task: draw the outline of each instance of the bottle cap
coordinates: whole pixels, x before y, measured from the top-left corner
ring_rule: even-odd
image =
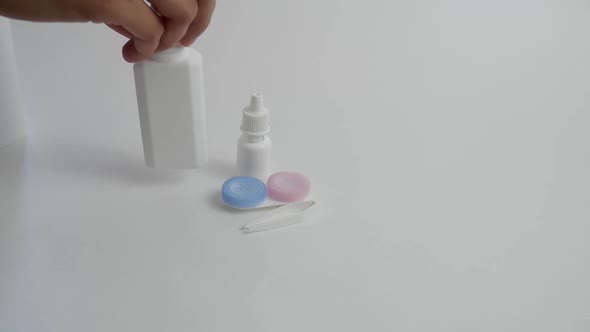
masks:
[[[241,128],[242,132],[247,135],[258,136],[266,135],[270,130],[270,123],[269,110],[264,106],[263,95],[259,93],[251,94],[250,104],[243,111],[242,123]]]
[[[167,63],[173,61],[179,61],[188,55],[187,47],[177,46],[172,48],[162,51],[156,53],[149,59],[158,62],[163,62]]]

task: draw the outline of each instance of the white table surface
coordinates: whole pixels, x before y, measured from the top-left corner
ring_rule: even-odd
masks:
[[[19,69],[28,108],[28,142],[0,150],[0,332],[200,331],[214,332],[387,331],[589,331],[590,323],[590,6],[587,1],[560,0],[440,1],[315,1],[219,1],[215,22],[196,47],[204,53],[212,164],[205,170],[180,172],[151,170],[144,166],[131,66],[121,61],[118,49],[125,41],[100,25],[14,24]],[[277,169],[299,170],[310,175],[323,215],[317,220],[275,232],[244,236],[238,228],[259,213],[237,214],[221,208],[216,192],[221,181],[231,174],[241,110],[253,90],[263,92],[271,110]]]

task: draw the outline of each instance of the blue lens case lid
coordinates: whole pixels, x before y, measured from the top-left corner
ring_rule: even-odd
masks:
[[[240,176],[241,177],[234,177],[227,180],[222,187],[222,198],[225,203],[233,207],[242,209],[247,208],[253,208],[263,204],[267,197],[267,189],[265,183],[256,178]]]

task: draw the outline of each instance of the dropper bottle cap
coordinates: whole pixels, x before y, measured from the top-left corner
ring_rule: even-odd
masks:
[[[251,94],[250,104],[243,111],[241,130],[244,134],[252,136],[264,136],[270,132],[270,123],[269,110],[264,106],[263,95],[259,93]]]

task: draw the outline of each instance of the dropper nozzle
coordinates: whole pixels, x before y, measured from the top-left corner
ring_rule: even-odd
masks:
[[[248,107],[250,111],[258,113],[266,108],[264,106],[263,95],[259,93],[256,93],[251,95],[250,103],[249,107]]]

